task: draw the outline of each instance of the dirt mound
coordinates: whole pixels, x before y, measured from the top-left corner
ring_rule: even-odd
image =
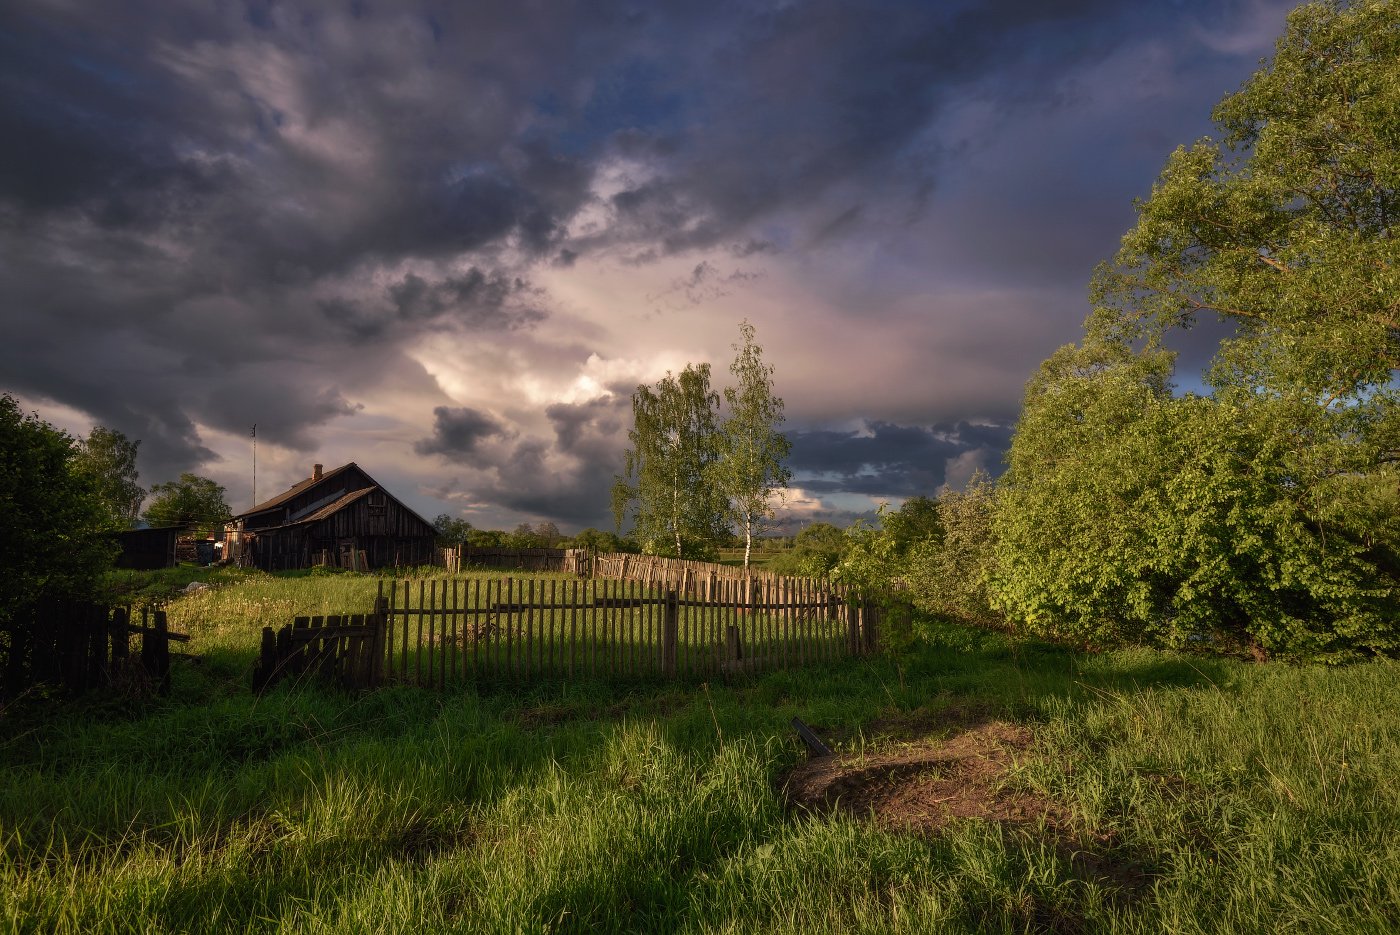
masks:
[[[785,793],[791,803],[811,810],[837,810],[872,819],[890,829],[931,834],[951,820],[974,818],[1014,824],[1045,824],[1052,828],[1067,829],[1070,817],[1066,809],[1047,798],[1007,787],[1006,779],[1017,758],[1030,747],[1032,737],[1026,728],[995,719],[968,718],[972,725],[944,739],[925,738],[880,746],[860,754],[812,758],[796,767],[786,778]],[[951,718],[928,718],[926,723],[881,724],[880,735],[907,736],[918,727],[944,727]]]
[[[1078,825],[1068,807],[1009,781],[1017,760],[1032,754],[1033,736],[1027,728],[997,718],[985,709],[953,708],[878,721],[866,726],[865,737],[875,739],[864,751],[811,758],[795,767],[784,780],[784,794],[791,805],[813,812],[839,811],[870,820],[890,830],[921,835],[935,835],[951,822],[969,819],[993,822],[1051,844],[1075,877],[1108,885],[1118,898],[1134,898],[1146,890],[1153,876],[1146,856],[1125,851],[1113,837]]]

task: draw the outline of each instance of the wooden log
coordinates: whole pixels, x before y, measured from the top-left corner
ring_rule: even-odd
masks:
[[[828,757],[833,755],[833,751],[828,747],[814,731],[798,718],[794,717],[791,723],[806,747],[811,757]]]

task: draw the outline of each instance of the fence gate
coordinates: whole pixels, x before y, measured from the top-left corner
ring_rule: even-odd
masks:
[[[385,649],[385,616],[381,613],[337,616],[296,617],[293,623],[277,629],[263,627],[260,658],[254,672],[253,688],[261,691],[288,677],[296,678],[314,676],[326,678],[350,688],[367,688],[377,686],[382,678]]]

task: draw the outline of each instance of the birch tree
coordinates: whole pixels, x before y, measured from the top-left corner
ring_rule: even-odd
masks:
[[[773,368],[764,362],[761,348],[754,340],[755,328],[745,320],[740,326],[742,344],[733,345],[737,353],[730,369],[738,384],[723,391],[729,414],[719,433],[719,457],[714,466],[715,482],[726,498],[730,517],[742,532],[745,541],[744,568],[749,568],[754,536],[763,533],[772,518],[774,496],[786,488],[792,473],[782,464],[790,451],[790,444],[778,428],[784,420],[784,402],[773,391]]]
[[[632,397],[634,425],[630,432],[623,473],[616,478],[612,493],[614,518],[619,531],[630,517],[636,536],[648,552],[658,553],[664,550],[680,558],[711,548],[726,532],[724,498],[716,486],[713,466],[718,456],[716,418],[720,396],[711,389],[709,364],[687,365],[678,376],[668,373],[654,388],[639,384]]]

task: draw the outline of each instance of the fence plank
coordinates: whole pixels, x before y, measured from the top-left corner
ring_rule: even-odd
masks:
[[[538,648],[535,644],[535,607],[532,606],[535,601],[535,579],[531,578],[529,582],[528,595],[525,599],[525,649],[520,653],[525,663],[525,675],[529,676],[532,661],[531,656],[535,655]]]

